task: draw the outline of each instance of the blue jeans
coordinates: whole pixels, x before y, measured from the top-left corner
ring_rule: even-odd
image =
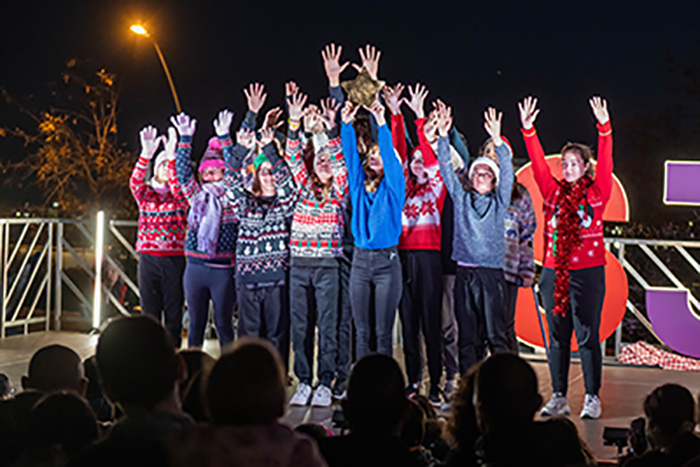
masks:
[[[370,297],[373,289],[374,293],[375,316],[374,327],[377,338],[377,352],[384,355],[393,356],[392,332],[402,291],[402,277],[401,266],[397,248],[393,247],[377,250],[367,250],[355,247],[350,280],[350,289],[352,313],[356,328],[357,336],[356,356],[358,360],[371,352],[369,342],[372,323],[370,312]]]
[[[330,387],[334,377],[335,371],[337,350],[336,327],[338,316],[338,294],[339,282],[338,267],[303,267],[292,266],[290,273],[291,328],[294,357],[294,372],[300,382],[310,384],[312,379],[310,363],[306,353],[307,348],[311,346],[313,356],[313,329],[309,329],[309,323],[313,324],[314,311],[318,312],[318,328],[319,332],[318,343],[317,374],[321,384]]]
[[[233,268],[221,268],[211,267],[201,264],[187,263],[183,279],[185,295],[187,301],[190,320],[188,336],[188,347],[201,347],[203,343],[206,324],[208,319],[209,301],[212,300],[214,311],[214,319],[220,346],[223,347],[234,340],[234,333],[232,320],[233,312],[236,302],[236,294],[234,274]]]

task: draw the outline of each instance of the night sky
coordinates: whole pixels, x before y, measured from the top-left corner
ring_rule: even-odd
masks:
[[[235,112],[237,125],[246,110],[242,88],[253,80],[268,85],[268,108],[282,103],[284,82],[293,78],[314,101],[326,95],[326,80],[319,51],[331,41],[344,45],[343,59],[359,62],[357,48],[369,42],[381,49],[380,78],[391,84],[422,82],[431,90],[428,101],[438,97],[454,107],[457,126],[467,137],[473,152],[485,137],[481,114],[488,104],[504,111],[504,133],[513,141],[516,154],[524,157],[524,146],[518,132],[517,101],[530,93],[539,97],[542,111],[536,123],[546,152],[555,153],[567,140],[596,144],[595,124],[586,99],[597,93],[608,99],[614,128],[616,172],[629,191],[633,219],[643,220],[660,213],[690,215],[687,208],[664,209],[661,203],[662,161],[667,158],[696,158],[699,100],[683,89],[683,68],[700,61],[700,2],[616,1],[458,1],[327,1],[311,2],[227,1],[34,1],[30,0],[3,5],[0,26],[0,86],[36,109],[45,106],[49,83],[58,81],[68,59],[77,58],[116,73],[121,92],[119,134],[133,151],[138,151],[138,129],[151,122],[164,131],[174,107],[164,75],[152,44],[128,31],[130,24],[141,21],[156,38],[167,59],[184,109],[199,120],[194,152],[199,153],[212,131],[211,122],[217,111],[226,106]],[[666,144],[664,132],[650,136],[650,145],[640,144],[650,122],[666,121],[677,114],[682,108],[685,133]],[[15,147],[0,139],[0,158],[21,157]],[[0,103],[0,125],[13,125],[16,114]],[[1,193],[13,200],[19,194],[3,186]],[[356,73],[349,68],[340,79],[352,79]]]

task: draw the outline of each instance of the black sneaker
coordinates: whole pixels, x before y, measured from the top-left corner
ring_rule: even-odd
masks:
[[[420,390],[421,384],[420,382],[415,382],[417,383],[410,384],[406,387],[405,391],[405,395],[408,399],[415,395],[420,394]]]
[[[331,391],[334,399],[343,399],[346,395],[347,383],[347,379],[336,379],[334,383],[331,388]]]
[[[436,408],[441,408],[445,400],[443,396],[441,391],[439,389],[435,390],[432,390],[429,395],[428,399],[431,405]]]

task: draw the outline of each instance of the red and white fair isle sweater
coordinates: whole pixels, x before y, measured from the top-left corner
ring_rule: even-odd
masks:
[[[150,159],[140,156],[134,168],[129,182],[130,188],[139,208],[139,217],[136,250],[140,253],[156,256],[180,256],[184,255],[185,239],[187,228],[187,200],[181,192],[175,173],[175,161],[171,160],[167,161],[168,167],[170,191],[164,194],[157,193],[144,179]]]
[[[603,226],[603,213],[611,194],[613,183],[612,132],[610,120],[603,125],[597,124],[599,136],[598,141],[596,174],[594,182],[589,188],[579,207],[581,245],[570,253],[570,271],[606,265]],[[532,162],[535,180],[544,199],[545,217],[545,254],[544,267],[555,269],[556,263],[553,248],[557,233],[557,217],[558,207],[556,203],[560,188],[553,176],[545,160],[545,155],[534,127],[529,130],[522,130],[526,148]]]
[[[402,213],[402,230],[398,248],[404,250],[441,250],[441,215],[446,194],[446,188],[439,170],[439,164],[435,154],[424,134],[425,117],[415,120],[419,143],[415,150],[421,150],[428,181],[423,184],[418,184],[410,176],[409,159],[407,150],[403,115],[392,115],[391,120],[394,145],[401,158],[406,182],[406,196]]]

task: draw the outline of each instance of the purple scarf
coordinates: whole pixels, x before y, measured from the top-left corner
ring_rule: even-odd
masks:
[[[221,182],[211,182],[202,184],[201,190],[195,197],[192,202],[192,206],[188,215],[188,221],[191,229],[197,229],[197,250],[206,252],[211,259],[216,255],[222,209],[220,199],[224,192]]]

